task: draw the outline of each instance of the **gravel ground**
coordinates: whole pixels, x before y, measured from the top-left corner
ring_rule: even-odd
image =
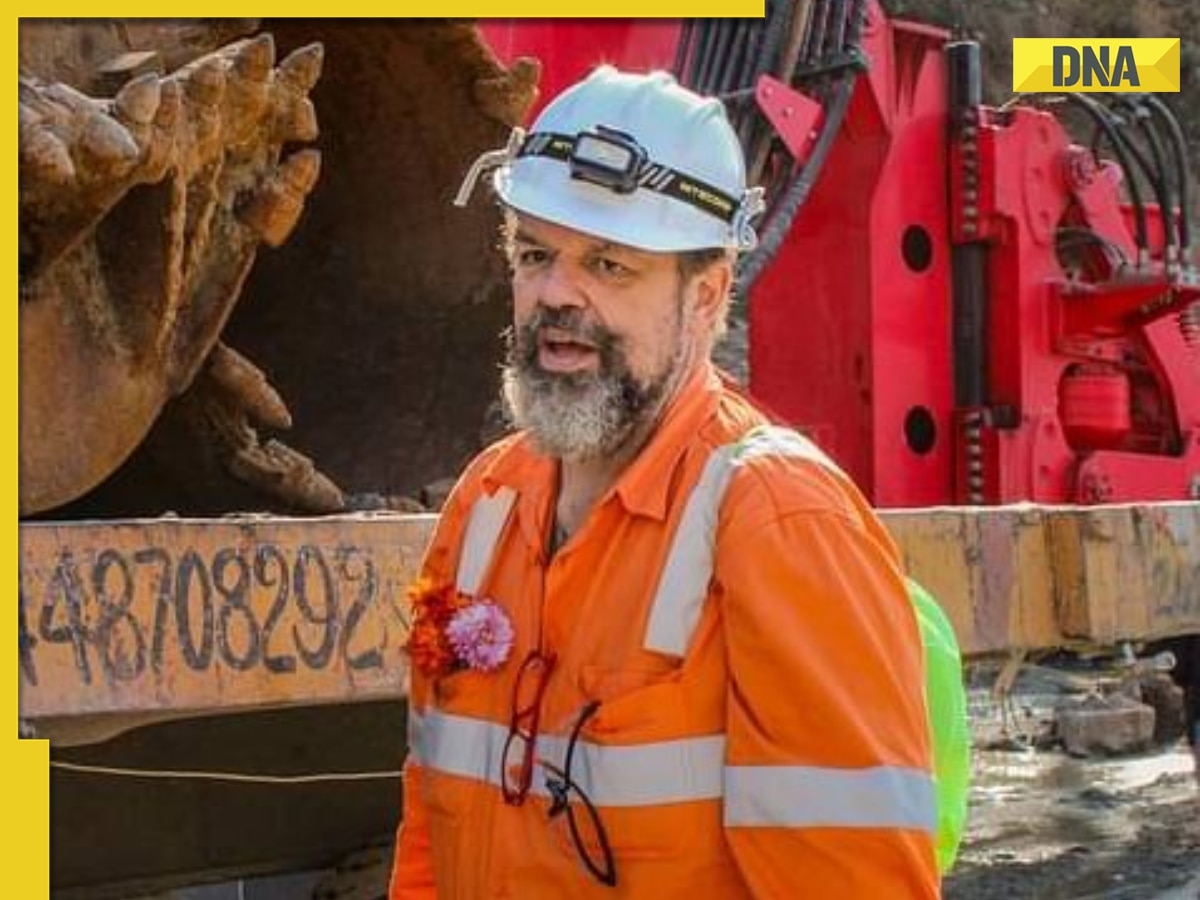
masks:
[[[1015,681],[1009,719],[1004,719],[988,688],[996,673],[979,667],[972,672],[971,714],[976,745],[969,825],[961,856],[945,885],[946,900],[1176,900],[1200,898],[1200,785],[1190,751],[1181,740],[1143,753],[1115,758],[1072,758],[1054,740],[1054,705],[1068,695],[1095,693],[1112,680],[1112,671],[1070,663],[1064,667],[1027,667]]]

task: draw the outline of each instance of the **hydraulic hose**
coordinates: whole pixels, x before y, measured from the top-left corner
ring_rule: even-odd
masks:
[[[695,27],[695,19],[685,19],[682,23],[680,37],[676,49],[676,54],[672,70],[680,80],[686,81],[685,68],[688,62],[688,57],[692,42],[692,37]]]
[[[686,82],[699,92],[703,76],[703,71],[715,39],[714,30],[715,21],[709,20],[701,25],[698,29],[698,39],[690,60],[690,69]]]
[[[1102,105],[1084,94],[1069,93],[1064,95],[1068,101],[1075,103],[1087,112],[1102,130],[1116,153],[1134,205],[1135,215],[1135,241],[1139,249],[1138,266],[1144,261],[1148,246],[1146,220],[1146,214],[1139,186],[1129,158],[1129,153],[1124,137],[1115,126],[1108,110]]]
[[[751,20],[739,19],[732,23],[728,52],[724,53],[719,60],[715,82],[719,93],[724,91],[728,85],[737,84],[736,79],[741,67],[742,60],[747,54],[751,25]]]
[[[699,92],[721,96],[731,105],[730,118],[747,153],[750,183],[760,182],[772,154],[784,162],[773,131],[767,127],[759,110],[750,100],[759,76],[773,71],[785,83],[808,83],[810,92],[825,105],[825,121],[807,161],[798,166],[794,162],[771,166],[772,178],[779,186],[768,190],[769,205],[759,249],[744,259],[739,278],[744,288],[752,284],[776,253],[819,174],[845,118],[858,73],[846,61],[857,57],[867,0],[776,0],[768,3],[766,23],[748,20],[735,22],[707,21],[685,23],[675,57],[675,70],[681,81]]]
[[[844,51],[847,25],[848,25],[843,8],[839,15],[835,15],[826,36],[824,54],[826,58],[837,57]]]
[[[1145,101],[1151,109],[1155,113],[1165,122],[1171,134],[1177,171],[1179,206],[1179,226],[1181,250],[1181,261],[1187,262],[1191,251],[1191,236],[1190,179],[1187,160],[1187,149],[1186,140],[1177,119],[1163,101],[1153,94],[1145,94]]]
[[[746,257],[738,275],[738,279],[742,294],[748,291],[778,251],[800,207],[806,199],[821,169],[845,116],[857,77],[852,71],[842,74],[835,86],[832,99],[827,107],[825,123],[809,157],[799,173],[787,188],[763,232],[758,248]]]
[[[1129,136],[1123,135],[1128,149],[1154,192],[1162,216],[1164,235],[1164,256],[1171,257],[1170,249],[1176,246],[1173,203],[1161,139],[1151,120],[1152,114],[1132,98],[1122,97],[1116,101],[1118,105],[1129,110],[1133,120],[1142,133],[1150,150],[1152,161]],[[1115,117],[1114,122],[1118,127],[1130,120]]]
[[[815,0],[810,17],[810,23],[804,43],[801,59],[802,66],[806,68],[815,66],[822,57],[827,24],[830,15],[829,8],[830,4],[834,0]]]
[[[825,109],[825,121],[809,157],[776,204],[762,233],[759,247],[744,259],[738,273],[739,293],[745,295],[777,253],[793,223],[796,214],[812,189],[844,120],[857,79],[857,72],[852,69],[844,69],[838,73]],[[866,12],[866,0],[855,0],[849,14],[850,18],[847,45],[852,49],[857,49]],[[836,14],[845,16],[845,3],[836,0]],[[817,35],[812,46],[823,46],[823,42],[817,42]]]
[[[712,26],[713,37],[709,52],[699,75],[697,89],[701,94],[710,94],[718,92],[718,82],[717,75],[725,56],[729,53],[732,31],[725,20],[716,20]]]

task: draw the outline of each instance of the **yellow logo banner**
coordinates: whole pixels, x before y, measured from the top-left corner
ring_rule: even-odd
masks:
[[[1180,88],[1180,38],[1098,39],[1073,38],[1013,38],[1013,91],[1022,93],[1039,92],[1178,92]]]

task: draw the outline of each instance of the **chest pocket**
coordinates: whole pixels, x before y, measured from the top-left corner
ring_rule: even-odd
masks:
[[[578,687],[586,701],[598,701],[600,706],[589,723],[588,733],[619,743],[636,743],[649,740],[663,740],[688,734],[690,725],[687,704],[679,669],[666,673],[643,670],[615,670],[586,665],[580,668]]]

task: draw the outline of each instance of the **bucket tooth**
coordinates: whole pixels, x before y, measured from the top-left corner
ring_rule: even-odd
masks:
[[[39,180],[58,185],[67,185],[76,178],[76,169],[66,145],[49,131],[39,126],[35,126],[22,133],[20,151],[22,166],[28,166],[36,174]]]
[[[119,175],[128,171],[138,161],[140,150],[136,142],[127,129],[114,119],[102,114],[97,114],[90,117],[85,127],[80,144],[81,155],[87,160],[88,168],[110,175]]]
[[[345,510],[345,496],[339,487],[327,476],[316,468],[310,459],[282,442],[272,439],[264,445],[254,444],[239,448],[228,460],[229,470],[238,478],[273,495],[293,507],[313,513],[333,513]]]
[[[233,64],[233,71],[241,78],[265,83],[269,80],[275,58],[275,46],[273,36],[265,33],[241,44],[234,55]]]
[[[208,373],[215,383],[235,397],[238,404],[255,420],[271,428],[288,429],[292,424],[292,417],[285,403],[261,370],[241,354],[219,341],[213,348],[207,361]]]
[[[229,61],[228,81],[226,91],[226,117],[225,130],[229,140],[234,143],[257,140],[262,115],[270,103],[271,81],[275,54],[274,39],[267,33],[256,38],[240,42],[227,50],[226,57]]]
[[[157,75],[150,73],[132,80],[121,89],[114,100],[114,108],[118,118],[122,121],[135,126],[146,126],[154,121],[160,107],[162,95],[161,82]]]
[[[172,80],[159,80],[158,85],[158,99],[152,122],[138,134],[142,155],[142,180],[152,184],[162,179],[170,166],[176,162],[177,152],[177,137],[180,125],[181,93],[178,83]]]
[[[297,49],[287,56],[280,65],[278,75],[280,80],[299,93],[306,94],[314,87],[320,76],[323,65],[323,46],[319,43],[313,43]]]
[[[269,246],[278,247],[285,241],[297,222],[302,211],[305,199],[317,180],[320,167],[320,153],[312,148],[296,152],[284,160],[276,171],[267,176],[249,201],[237,211],[240,220],[258,233]]]
[[[311,101],[307,98],[303,98],[293,106],[291,119],[288,128],[287,139],[291,141],[310,142],[316,140],[319,136],[319,128],[315,109]]]
[[[177,124],[182,103],[181,93],[178,84],[173,81],[165,81],[160,84],[160,98],[154,120],[156,127],[165,130],[172,130]]]
[[[225,91],[227,79],[224,63],[218,57],[210,56],[204,58],[197,64],[185,71],[184,89],[189,101],[203,107],[215,107],[220,104]]]

